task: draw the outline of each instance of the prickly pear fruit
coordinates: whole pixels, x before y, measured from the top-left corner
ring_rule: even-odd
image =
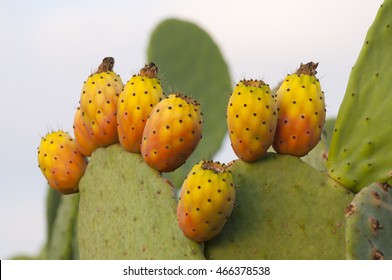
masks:
[[[113,71],[114,61],[113,57],[106,57],[95,73],[89,76],[87,80],[84,83],[80,100],[80,108],[84,125],[93,140],[96,144],[94,150],[99,147],[104,147],[118,142],[117,121],[116,117],[117,113],[117,106],[118,98],[123,88],[123,83],[120,77]],[[76,141],[82,143],[89,140],[80,137],[82,134],[75,133]],[[76,130],[81,130],[83,129],[76,126]],[[85,155],[89,156],[92,154],[87,154]]]
[[[318,63],[309,62],[300,66],[296,73],[288,75],[282,83],[277,92],[278,120],[276,132],[273,147],[275,151],[281,154],[287,154],[301,157],[305,155],[315,147],[320,139],[326,115],[324,95],[321,89],[319,81],[315,76],[317,72],[316,70]]]
[[[193,167],[184,182],[181,189],[177,211],[178,223],[185,236],[197,242],[203,242],[209,240],[219,234],[224,226],[232,211],[235,203],[236,193],[231,172],[226,169],[226,165],[211,161],[201,161]]]
[[[261,158],[272,144],[277,124],[277,110],[275,100],[269,86],[260,80],[242,80],[236,86],[229,100],[229,105],[227,108],[227,123],[229,132],[229,136],[233,150],[240,159],[247,162],[252,162]]]
[[[119,140],[122,147],[129,152],[140,153],[142,136],[145,125],[149,114],[157,103],[165,97],[160,82],[157,77],[158,68],[155,64],[150,63],[140,70],[139,74],[132,77],[126,84],[119,98],[117,113],[117,117]]]
[[[158,103],[151,112],[147,120],[143,133],[141,149],[141,153],[145,162],[151,167],[162,172],[171,172],[183,164],[196,148],[202,136],[202,114],[200,104],[191,98],[178,94],[170,94],[169,96]]]
[[[77,147],[81,154],[88,156],[90,156],[95,149],[99,146],[94,140],[94,139],[87,129],[86,126],[83,121],[82,113],[80,107],[78,107],[74,117],[74,122],[73,127],[74,131],[75,139],[77,139],[76,143]]]
[[[78,184],[80,179],[84,173],[87,166],[87,160],[78,150],[74,139],[66,132],[60,130],[48,134],[44,137],[42,137],[38,151],[38,159],[39,167],[47,180],[51,187],[64,194],[68,194],[78,192]]]

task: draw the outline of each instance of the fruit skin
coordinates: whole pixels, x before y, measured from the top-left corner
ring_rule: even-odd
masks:
[[[47,180],[49,185],[54,189],[64,194],[69,194],[78,192],[78,187],[79,181],[83,175],[87,166],[87,159],[78,150],[75,140],[66,132],[60,130],[49,133],[44,137],[42,137],[38,151],[38,159],[39,167]]]
[[[318,63],[309,62],[300,66],[296,73],[287,76],[277,91],[278,119],[277,127],[273,146],[274,150],[280,154],[286,154],[301,157],[305,155],[315,147],[320,139],[326,115],[324,95],[321,89],[319,81],[315,76]]]
[[[273,141],[277,123],[277,109],[275,100],[269,86],[262,81],[258,80],[242,80],[236,86],[230,97],[227,109],[227,121],[229,136],[233,150],[240,159],[247,162],[253,162],[264,156]]]
[[[201,161],[193,167],[184,182],[181,189],[177,211],[178,223],[185,236],[197,242],[203,242],[209,240],[219,234],[224,226],[232,211],[234,206],[236,195],[236,190],[233,181],[233,177],[230,171],[227,171],[227,166],[218,162],[208,161]]]
[[[82,113],[80,107],[78,107],[76,112],[75,112],[73,128],[74,130],[75,139],[77,139],[76,143],[77,147],[81,154],[88,156],[90,156],[95,149],[99,146],[94,140],[83,121]]]
[[[141,153],[145,162],[151,167],[162,172],[171,172],[183,164],[196,148],[202,137],[202,114],[200,104],[189,97],[184,96],[180,94],[171,94],[161,101],[154,107],[149,116],[144,129],[141,149]]]
[[[124,86],[120,77],[116,73],[112,71],[114,63],[114,59],[111,57],[106,57],[103,60],[96,73],[90,75],[84,83],[80,100],[80,108],[84,125],[90,136],[89,138],[93,140],[89,150],[94,150],[99,147],[104,147],[118,142],[117,121],[117,106],[118,98]],[[76,140],[82,147],[81,143],[89,141],[89,139],[83,138],[81,134],[75,133]],[[83,130],[77,126],[76,126],[75,130]],[[90,156],[92,154],[87,152],[86,156]],[[80,122],[74,121],[74,123],[79,124]]]
[[[122,147],[127,151],[135,153],[140,153],[141,147],[141,142],[144,128],[149,114],[157,103],[164,98],[164,93],[157,75],[158,69],[154,63],[150,63],[140,70],[140,74],[132,76],[125,86],[119,97],[117,112],[117,117],[119,140]]]

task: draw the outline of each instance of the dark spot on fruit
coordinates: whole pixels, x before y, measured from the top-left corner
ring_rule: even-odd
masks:
[[[140,110],[140,107],[138,106],[135,108],[138,110]]]
[[[285,91],[289,92],[290,90],[290,88],[286,88],[288,89]]]
[[[170,110],[173,108],[170,106],[167,108]]]
[[[301,115],[301,118],[304,119],[306,117],[303,115]]]
[[[166,150],[167,149],[171,148],[169,146],[165,146]]]
[[[246,128],[246,131],[249,131],[249,128]]]
[[[106,101],[107,104],[111,104],[110,103],[109,99],[108,101]]]
[[[199,211],[200,209],[201,208],[196,208],[196,211]]]
[[[179,141],[182,142],[183,142],[183,138],[180,138]]]
[[[220,193],[223,191],[220,189],[218,189],[217,192]]]
[[[253,113],[253,117],[254,115],[256,118],[257,114],[258,113]]]
[[[230,196],[227,200],[229,203],[231,200]]]
[[[309,98],[309,101],[312,102],[314,100],[311,98]]]
[[[296,138],[295,134],[294,136],[293,134],[292,139],[295,140]]]
[[[166,129],[170,129],[170,126],[168,125],[166,125]]]
[[[296,104],[296,101],[295,100],[291,103]]]
[[[236,93],[239,95],[241,95],[241,92]]]
[[[284,120],[284,124],[287,124],[288,122],[288,120]]]
[[[110,85],[112,84],[107,84],[108,87],[112,86]]]
[[[179,123],[183,123],[183,120],[181,119],[180,118]]]
[[[247,104],[242,105],[245,107],[247,107]]]
[[[211,183],[211,179],[208,179],[208,182]]]
[[[144,94],[148,94],[148,91],[145,91]]]
[[[259,102],[261,99],[259,96],[258,98]]]
[[[209,199],[207,199],[208,202],[212,202],[211,201],[210,197]]]
[[[92,100],[90,100],[87,102],[91,104],[92,102]]]
[[[154,105],[152,104],[148,105],[152,108]]]
[[[190,192],[191,191],[187,190],[187,194],[190,194]]]
[[[124,99],[123,100],[122,98],[121,103],[124,103]]]

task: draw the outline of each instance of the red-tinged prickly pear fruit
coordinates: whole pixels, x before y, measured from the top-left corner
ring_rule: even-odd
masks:
[[[98,144],[96,143],[91,135],[87,129],[83,121],[82,114],[82,113],[79,106],[75,114],[73,128],[76,141],[77,148],[80,152],[82,154],[86,156],[91,156],[92,152],[98,147]]]
[[[178,223],[185,236],[197,242],[203,242],[211,239],[220,233],[230,215],[233,209],[236,197],[236,192],[231,172],[227,170],[227,166],[218,162],[208,161],[201,161],[193,167],[183,183],[180,194],[177,210]]]
[[[119,97],[117,112],[117,117],[119,140],[122,147],[127,151],[134,153],[140,153],[141,149],[141,142],[144,128],[148,117],[153,108],[158,102],[164,98],[164,94],[159,79],[157,78],[158,68],[154,63],[150,63],[140,70],[139,74],[132,76],[130,80],[128,81]]]
[[[242,160],[246,162],[253,162],[259,159],[266,154],[268,148],[272,145],[275,133],[277,122],[277,109],[276,102],[269,86],[260,80],[242,80],[236,86],[230,97],[227,109],[227,123],[231,145],[236,155]]]
[[[278,121],[273,147],[276,152],[280,154],[286,154],[301,157],[305,155],[309,152],[316,146],[320,139],[326,115],[324,95],[321,89],[319,81],[316,77],[316,70],[318,63],[309,62],[300,66],[296,73],[287,76],[277,91]]]
[[[94,150],[99,147],[105,147],[118,142],[117,121],[117,106],[118,98],[124,86],[120,77],[113,71],[114,61],[113,57],[106,57],[96,72],[88,77],[83,86],[80,101],[80,108],[85,129],[88,131],[96,146]],[[86,142],[88,139],[82,139],[75,133],[77,143],[78,142]]]
[[[87,166],[87,158],[81,154],[77,148],[77,145],[74,139],[66,132],[60,130],[48,134],[44,137],[42,137],[38,151],[38,159],[39,167],[47,180],[49,185],[54,189],[64,194],[69,194],[78,192],[78,187],[79,181],[83,175]]]
[[[191,98],[178,94],[170,94],[168,97],[162,100],[153,108],[147,120],[143,133],[141,149],[141,153],[145,162],[151,167],[162,172],[169,172],[173,171],[185,163],[187,159],[196,148],[202,137],[202,114],[200,104]]]

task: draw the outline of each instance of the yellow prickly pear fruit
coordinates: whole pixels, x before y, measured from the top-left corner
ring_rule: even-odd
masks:
[[[253,162],[261,158],[272,144],[276,128],[277,120],[277,110],[276,103],[269,86],[260,80],[242,80],[236,86],[230,97],[226,115],[230,141],[233,149],[237,156],[242,160],[248,162]]]
[[[64,194],[69,194],[78,192],[78,184],[80,179],[83,175],[87,166],[87,158],[81,154],[78,149],[74,139],[66,132],[60,130],[48,134],[44,137],[42,137],[38,151],[38,159],[39,167],[47,180],[49,185],[54,189]]]
[[[236,197],[236,192],[231,172],[227,170],[227,166],[218,162],[208,161],[201,161],[193,167],[183,183],[180,194],[179,202],[177,208],[177,213],[178,223],[185,236],[197,242],[203,242],[211,239],[220,233],[231,213],[233,209]]]
[[[307,154],[316,146],[320,139],[326,115],[324,94],[321,89],[319,81],[316,77],[318,63],[309,62],[300,66],[296,73],[287,76],[277,91],[278,121],[273,147],[275,151],[281,154],[287,154],[301,157]]]
[[[76,141],[79,143],[83,143],[92,139],[92,143],[90,144],[96,146],[91,149],[92,151],[99,147],[104,147],[119,142],[117,128],[117,106],[118,98],[124,86],[120,77],[113,71],[114,61],[113,57],[106,57],[95,73],[89,76],[87,80],[84,83],[80,100],[80,110],[82,117],[82,122],[74,120],[75,130],[86,130],[90,136],[86,139],[81,138],[84,133],[75,132]],[[78,128],[79,124],[84,125],[84,128]],[[89,152],[87,156],[92,155]],[[78,113],[74,116],[78,117]]]
[[[173,171],[185,163],[187,159],[196,148],[202,136],[202,116],[200,104],[188,97],[178,94],[170,94],[168,97],[162,100],[154,107],[149,116],[144,129],[142,138],[141,153],[145,162],[151,167],[162,172],[169,172]]]
[[[144,128],[148,117],[153,108],[158,102],[164,98],[164,94],[159,79],[157,78],[158,68],[154,63],[150,63],[140,70],[140,73],[131,77],[131,78],[126,84],[119,98],[117,113],[117,117],[119,140],[122,147],[126,150],[133,153],[140,153],[141,147],[141,142]]]

